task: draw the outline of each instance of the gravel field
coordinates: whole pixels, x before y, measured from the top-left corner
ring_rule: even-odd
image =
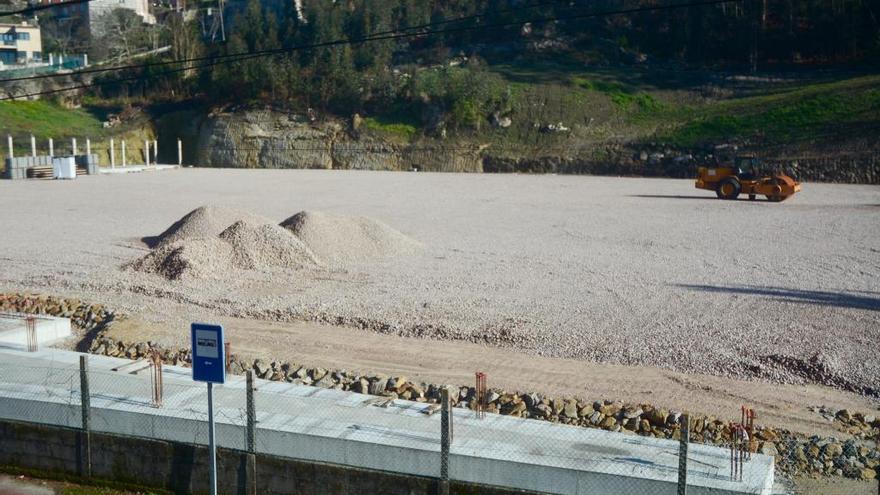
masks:
[[[484,343],[543,355],[787,383],[819,383],[871,395],[880,393],[880,348],[876,345],[880,318],[880,187],[806,183],[803,191],[784,203],[717,201],[711,193],[694,189],[691,181],[597,177],[258,170],[184,169],[165,172],[79,178],[75,181],[0,181],[0,290],[29,290],[86,298],[169,326],[214,316],[254,318],[279,321],[306,320],[354,326],[383,333]],[[257,269],[230,268],[177,280],[121,268],[150,253],[150,243],[184,215],[205,204],[240,209],[279,223],[304,210],[368,216],[420,242],[420,249],[386,258],[340,258],[349,262],[292,268],[260,263]]]

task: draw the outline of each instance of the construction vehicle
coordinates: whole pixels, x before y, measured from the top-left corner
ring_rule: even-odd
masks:
[[[719,199],[735,200],[741,194],[748,195],[749,200],[755,200],[758,195],[764,195],[768,201],[777,202],[783,201],[801,190],[801,184],[788,175],[779,173],[767,176],[759,173],[760,161],[752,156],[738,156],[730,163],[709,167],[699,167],[695,184],[695,188],[715,191]]]

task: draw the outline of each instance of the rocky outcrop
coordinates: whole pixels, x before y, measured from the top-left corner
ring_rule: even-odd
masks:
[[[207,116],[198,127],[194,162],[201,166],[213,166],[251,168],[338,169],[371,170],[413,170],[456,172],[482,172],[482,160],[476,146],[450,147],[448,143],[400,143],[363,134],[347,123],[334,119],[313,120],[304,115],[267,110],[248,110],[231,113],[217,113]]]

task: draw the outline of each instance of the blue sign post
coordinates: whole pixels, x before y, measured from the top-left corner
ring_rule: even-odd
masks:
[[[193,380],[207,383],[210,463],[210,495],[217,495],[216,456],[215,433],[213,407],[213,383],[225,383],[225,362],[226,362],[223,327],[219,325],[192,323],[191,328]]]

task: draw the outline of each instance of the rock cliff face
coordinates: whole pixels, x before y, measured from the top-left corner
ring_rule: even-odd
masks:
[[[423,138],[409,144],[397,138],[359,129],[350,122],[332,118],[312,119],[305,115],[269,110],[244,110],[228,113],[200,114],[190,111],[167,115],[158,121],[160,150],[174,151],[174,156],[165,157],[168,163],[176,163],[176,138],[183,138],[185,162],[201,166],[253,168],[346,169],[375,170],[413,170],[448,172],[477,172],[551,173],[650,176],[688,178],[694,176],[697,166],[712,162],[711,150],[675,150],[656,145],[626,145],[618,143],[576,143],[560,155],[557,147],[545,150],[537,143],[531,152],[516,155],[507,150],[474,142]],[[851,154],[828,152],[744,149],[757,154],[771,167],[795,175],[798,180],[874,184],[880,183],[880,158],[873,152]]]
[[[208,115],[200,124],[195,142],[196,152],[194,163],[203,166],[262,168],[361,169],[368,170],[410,170],[414,168],[429,171],[468,172],[483,172],[482,162],[477,147],[451,147],[446,143],[402,144],[359,133],[348,124],[337,120],[324,120],[312,123],[306,116],[263,110],[252,110],[234,113]]]

